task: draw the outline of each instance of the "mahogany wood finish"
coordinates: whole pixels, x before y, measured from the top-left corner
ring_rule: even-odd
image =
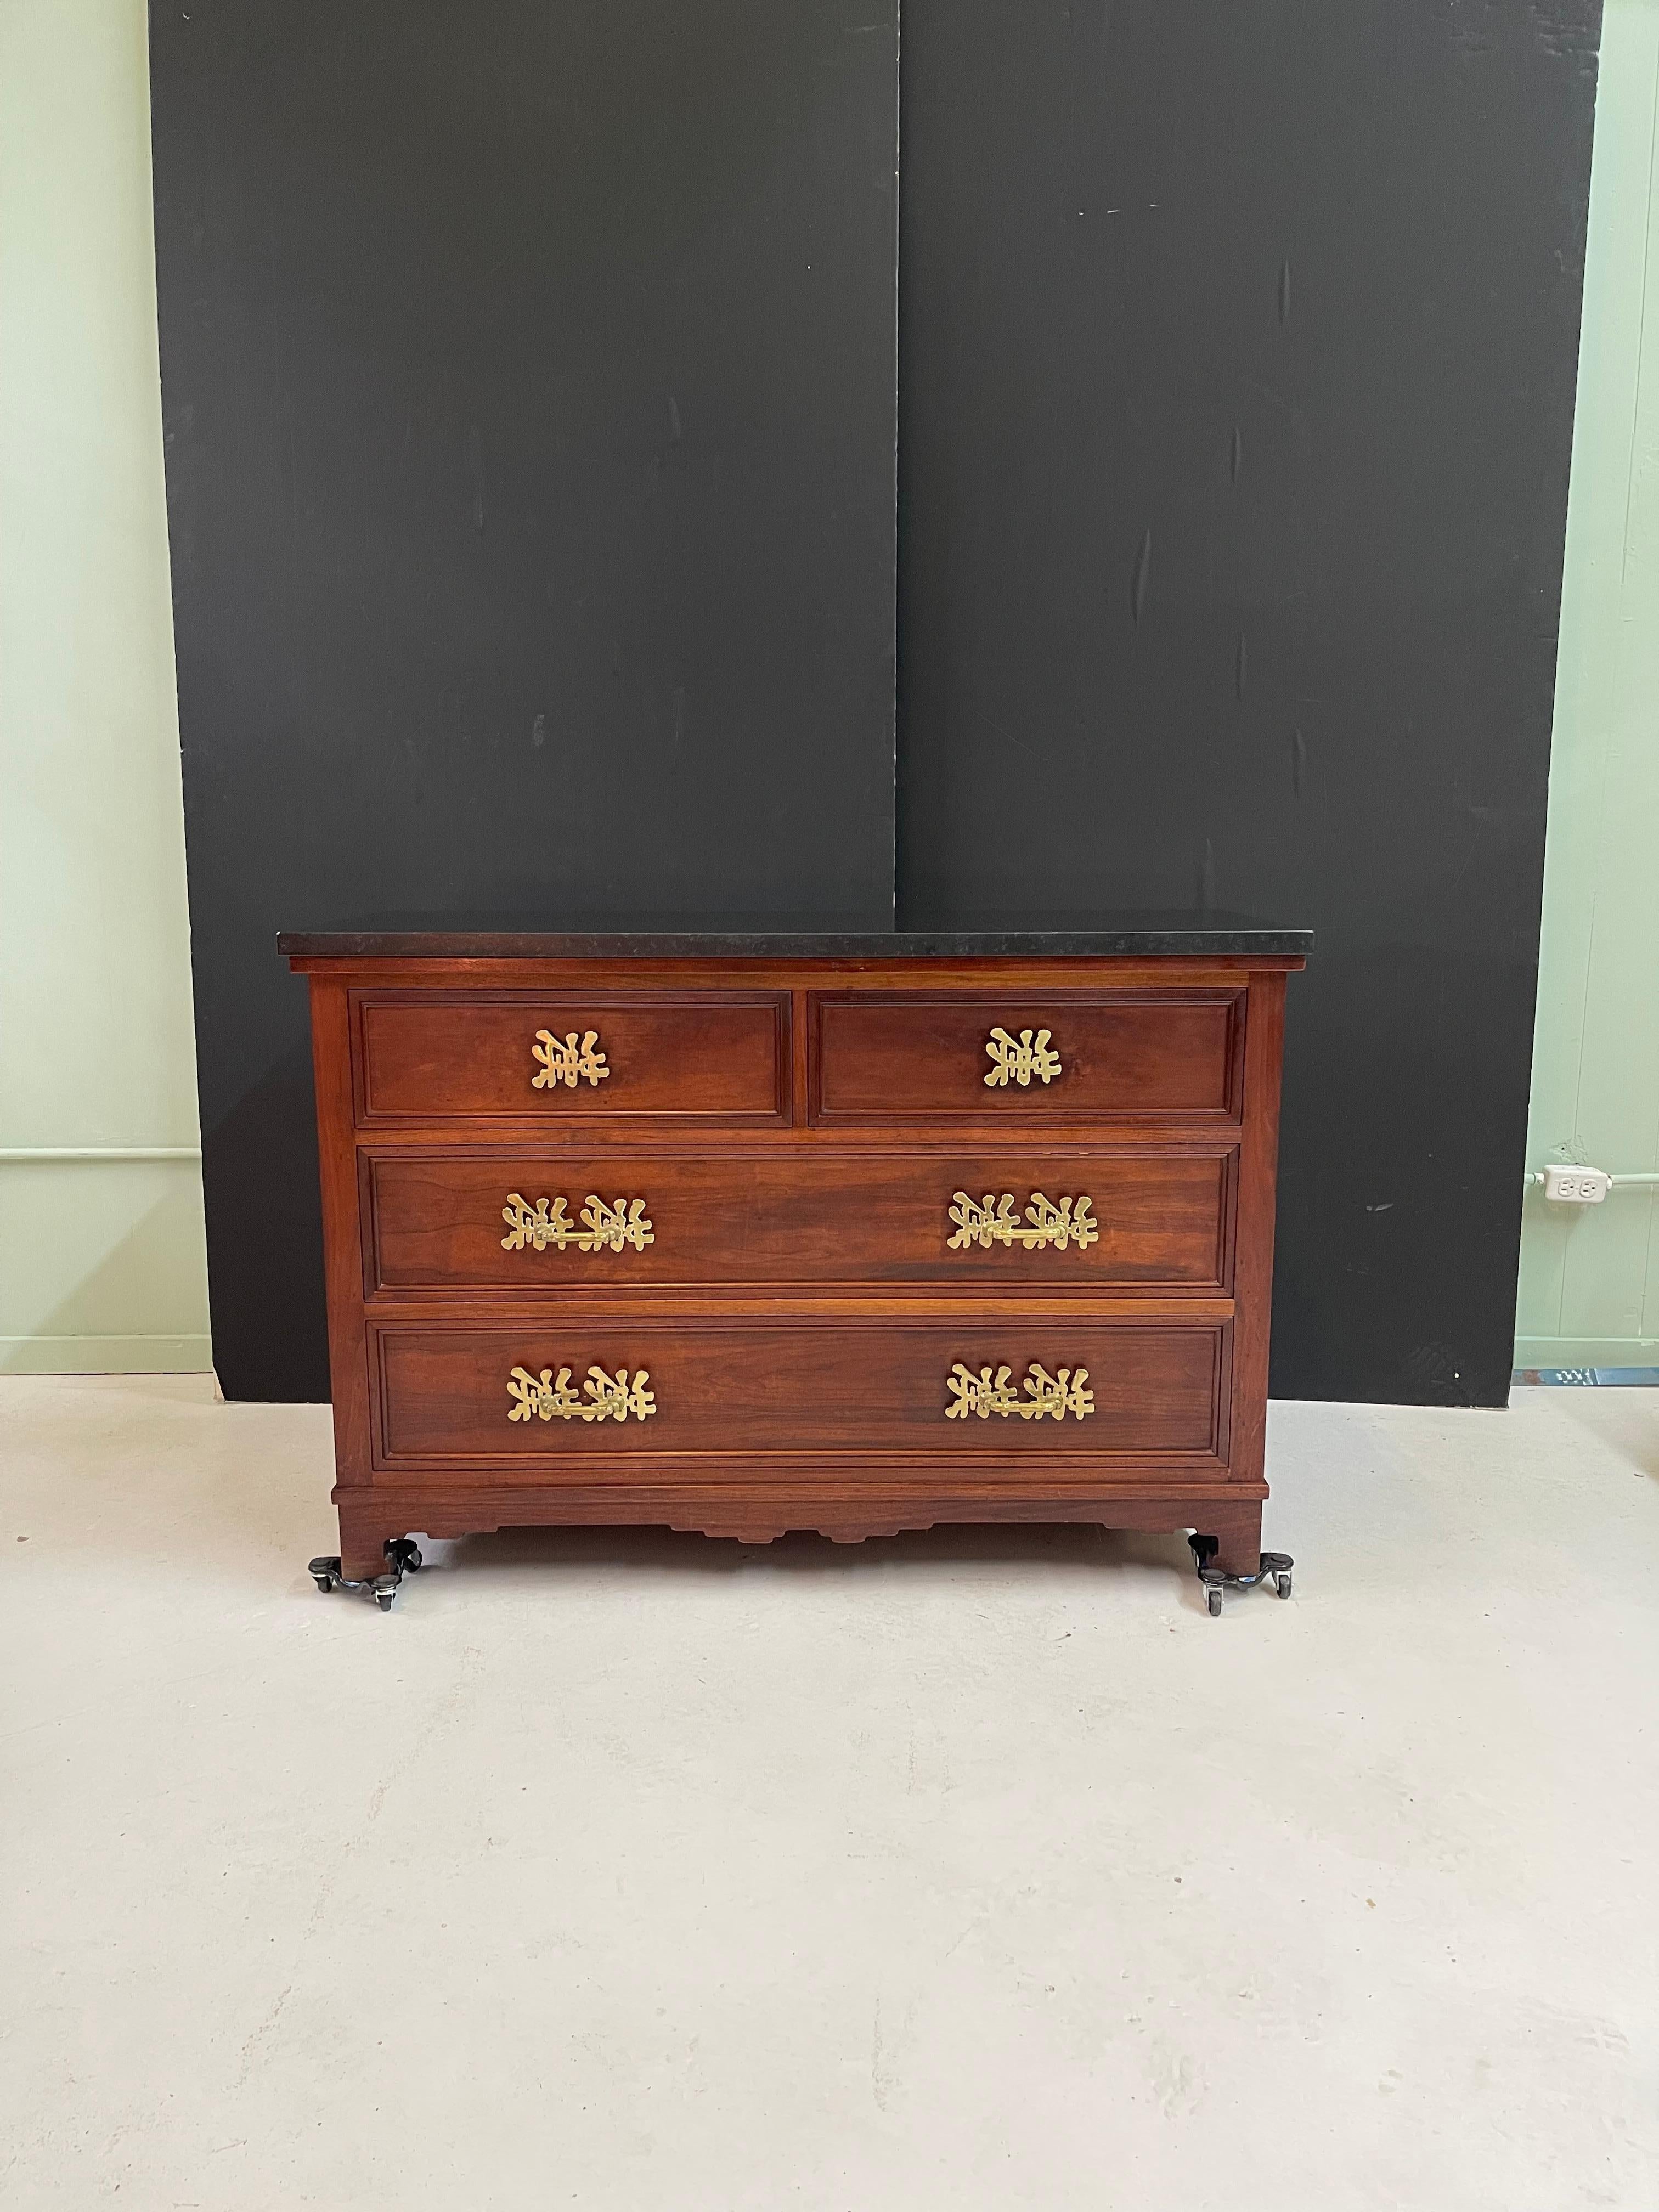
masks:
[[[1023,1317],[965,1309],[941,1318],[936,1312],[833,1321],[808,1313],[703,1322],[541,1316],[533,1322],[441,1327],[389,1324],[375,1331],[379,1371],[374,1384],[380,1463],[399,1471],[432,1459],[464,1461],[496,1474],[530,1465],[545,1480],[568,1474],[586,1482],[648,1476],[659,1454],[704,1454],[736,1480],[763,1474],[772,1452],[947,1455],[967,1465],[988,1454],[1040,1474],[1080,1455],[1103,1480],[1124,1455],[1176,1454],[1210,1460],[1212,1477],[1226,1472],[1217,1449],[1224,1324],[1186,1327],[1047,1313]],[[657,1411],[643,1422],[509,1421],[508,1375],[568,1368],[576,1389],[594,1364],[647,1372]],[[1082,1418],[947,1417],[947,1378],[958,1361],[971,1370],[1008,1367],[1015,1392],[1031,1364],[1086,1370],[1095,1410]]]
[[[1155,994],[1015,994],[954,999],[878,994],[815,997],[817,1068],[811,1116],[815,1122],[973,1121],[1032,1127],[1059,1121],[1154,1114],[1224,1120],[1237,1117],[1238,1024],[1243,992],[1179,993]],[[985,1079],[994,1071],[985,1047],[994,1027],[1012,1034],[1047,1030],[1062,1069],[1050,1082],[991,1089]]]
[[[311,978],[343,1571],[378,1573],[386,1538],[544,1523],[652,1522],[761,1541],[799,1527],[844,1540],[945,1520],[1093,1520],[1118,1528],[1201,1528],[1218,1536],[1224,1568],[1254,1571],[1260,1542],[1279,1059],[1287,953],[1034,957],[689,954],[473,957],[461,938],[405,956],[310,939],[290,957]],[[512,1370],[649,1374],[650,1418],[508,1420]],[[514,1197],[563,1201],[574,1230],[586,1202],[641,1200],[652,1240],[641,1249],[503,1249]],[[957,1193],[975,1202],[1090,1198],[1095,1243],[950,1246]],[[1016,1400],[1029,1370],[1088,1370],[1089,1413],[946,1419],[956,1364],[975,1375],[1006,1367]],[[990,1030],[1048,1029],[1062,1071],[1048,1085],[987,1087]],[[598,1034],[607,1079],[532,1088],[538,1030]]]
[[[548,1119],[780,1120],[787,1110],[789,999],[782,994],[662,994],[627,999],[603,990],[577,998],[547,993],[429,1000],[422,995],[362,994],[356,999],[358,1113],[366,1123],[388,1118],[536,1113]],[[601,1079],[536,1088],[535,1042],[543,1030],[558,1038],[593,1032],[608,1071]]]
[[[803,1147],[731,1146],[718,1152],[524,1151],[467,1157],[365,1149],[360,1153],[368,1291],[493,1288],[539,1299],[577,1290],[756,1284],[916,1285],[1085,1293],[1124,1285],[1221,1292],[1230,1287],[1228,1195],[1237,1147],[1188,1153],[1022,1150],[1015,1160],[997,1148],[812,1153],[811,1174],[802,1173]],[[641,1249],[507,1249],[506,1201],[516,1193],[531,1206],[562,1195],[574,1225],[586,1200],[643,1200],[653,1240]],[[960,1191],[975,1204],[1010,1193],[1022,1227],[1031,1197],[1089,1199],[1097,1241],[1064,1250],[995,1243],[951,1248],[952,1203]]]

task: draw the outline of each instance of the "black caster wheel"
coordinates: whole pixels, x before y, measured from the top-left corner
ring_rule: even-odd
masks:
[[[1205,1589],[1207,1608],[1212,1618],[1221,1613],[1223,1590],[1228,1587],[1244,1591],[1271,1580],[1280,1600],[1291,1595],[1291,1571],[1294,1562],[1289,1554],[1267,1552],[1260,1553],[1257,1569],[1249,1574],[1225,1571],[1214,1564],[1219,1547],[1218,1540],[1213,1535],[1197,1532],[1188,1537],[1197,1571]]]
[[[383,1613],[391,1611],[404,1571],[417,1571],[422,1564],[421,1553],[410,1539],[389,1540],[383,1547],[387,1570],[380,1575],[356,1579],[344,1577],[338,1557],[319,1557],[308,1562],[308,1570],[319,1591],[341,1590],[374,1601]]]

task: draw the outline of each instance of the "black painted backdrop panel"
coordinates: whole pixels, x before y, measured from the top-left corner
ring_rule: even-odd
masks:
[[[901,247],[899,910],[908,926],[964,921],[1006,905],[1225,905],[1318,932],[1313,964],[1291,985],[1273,1387],[1281,1395],[1501,1404],[1510,1363],[1553,685],[1600,10],[1595,0],[1347,0],[1334,8],[1249,0],[905,0]]]
[[[162,368],[216,1362],[229,1396],[321,1399],[328,1395],[304,988],[275,958],[274,932],[403,911],[635,925],[709,914],[884,927],[892,915],[896,0],[155,0],[150,42]]]

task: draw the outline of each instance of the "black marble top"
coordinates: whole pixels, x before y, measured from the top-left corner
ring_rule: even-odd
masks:
[[[883,931],[826,927],[769,928],[739,917],[661,918],[662,926],[642,932],[579,927],[571,917],[563,929],[538,928],[519,916],[386,916],[350,929],[285,932],[277,935],[276,951],[289,957],[378,958],[791,957],[861,958],[1203,956],[1304,957],[1312,949],[1311,930],[1273,927],[1230,913],[1099,913],[958,918],[972,926]]]

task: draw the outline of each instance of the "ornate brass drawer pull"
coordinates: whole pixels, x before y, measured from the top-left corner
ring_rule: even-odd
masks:
[[[562,1041],[547,1029],[538,1030],[531,1051],[541,1071],[532,1078],[532,1088],[553,1090],[561,1083],[574,1091],[582,1077],[594,1088],[611,1075],[603,1052],[598,1050],[599,1031],[583,1031],[579,1041],[577,1031],[568,1032]]]
[[[571,1388],[569,1368],[544,1369],[537,1377],[521,1366],[514,1369],[507,1386],[512,1403],[507,1416],[509,1422],[576,1419],[585,1423],[627,1420],[630,1413],[641,1421],[658,1412],[653,1395],[647,1388],[648,1370],[618,1370],[613,1376],[596,1364],[589,1369],[583,1387],[588,1402],[584,1402]]]
[[[607,1249],[620,1254],[627,1245],[641,1251],[654,1241],[652,1221],[644,1215],[645,1200],[617,1198],[608,1206],[595,1194],[589,1194],[582,1206],[580,1227],[568,1218],[564,1196],[538,1199],[533,1207],[517,1192],[510,1194],[501,1215],[510,1231],[501,1242],[503,1249],[513,1251],[532,1248],[539,1252],[551,1246],[562,1252],[569,1244],[583,1253]]]
[[[988,1251],[994,1244],[1041,1249],[1051,1244],[1062,1252],[1072,1243],[1082,1250],[1098,1242],[1098,1225],[1091,1216],[1091,1200],[1087,1194],[1052,1202],[1040,1190],[1030,1194],[1023,1224],[1014,1215],[1014,1194],[1006,1192],[999,1199],[988,1193],[980,1203],[958,1190],[949,1210],[949,1218],[957,1227],[946,1249],[957,1249],[976,1245]]]
[[[993,1028],[984,1049],[994,1064],[984,1079],[986,1087],[1006,1087],[1011,1081],[1025,1089],[1035,1077],[1046,1085],[1064,1072],[1058,1051],[1049,1048],[1050,1030],[1022,1029],[1017,1039],[1000,1024]]]
[[[975,1374],[958,1361],[946,1381],[953,1401],[945,1409],[947,1419],[1014,1415],[1026,1420],[1050,1416],[1061,1422],[1068,1412],[1079,1419],[1096,1412],[1093,1393],[1085,1388],[1088,1370],[1062,1368],[1054,1376],[1034,1362],[1024,1380],[1024,1401],[1016,1397],[1010,1382],[1011,1370],[1005,1364],[994,1370],[988,1364]]]

